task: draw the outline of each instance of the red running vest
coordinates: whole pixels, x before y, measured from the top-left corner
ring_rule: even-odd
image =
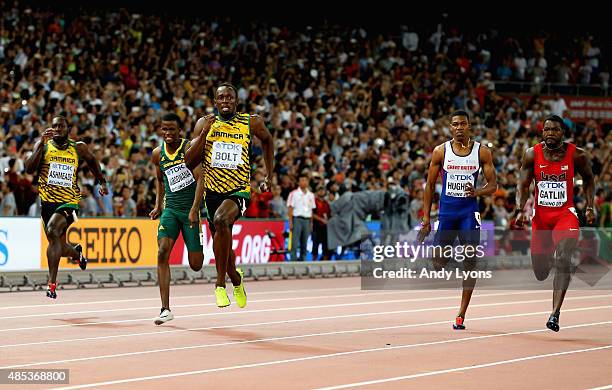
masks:
[[[549,161],[545,159],[543,149],[543,143],[539,143],[534,148],[535,157],[534,166],[534,172],[536,184],[535,189],[535,207],[536,211],[556,211],[569,208],[574,207],[573,198],[574,154],[577,146],[571,143],[566,143],[567,147],[563,160],[556,162]]]

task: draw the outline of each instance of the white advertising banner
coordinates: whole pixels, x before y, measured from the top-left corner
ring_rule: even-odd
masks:
[[[6,217],[0,219],[0,271],[31,270],[40,269],[41,239],[41,223],[39,218],[16,218]]]

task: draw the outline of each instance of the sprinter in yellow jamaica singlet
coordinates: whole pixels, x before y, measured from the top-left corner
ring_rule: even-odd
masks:
[[[61,257],[69,257],[78,262],[81,269],[85,270],[87,266],[87,260],[82,253],[82,246],[78,244],[73,246],[66,242],[66,230],[77,218],[81,196],[79,187],[77,183],[77,172],[79,165],[79,160],[84,160],[100,186],[99,191],[101,195],[108,195],[108,190],[98,162],[85,143],[72,141],[68,138],[69,130],[67,120],[62,116],[55,116],[52,120],[52,126],[44,131],[41,138],[35,145],[32,153],[25,163],[27,173],[33,174],[37,172],[39,191],[41,202],[41,216],[44,224],[44,228],[49,244],[47,250],[49,277],[47,296],[53,299],[57,298],[56,289],[56,280]]]
[[[246,299],[242,271],[236,268],[235,261],[236,257],[232,249],[232,225],[247,209],[250,198],[250,176],[251,164],[250,153],[252,134],[262,142],[264,160],[267,173],[261,190],[266,191],[270,188],[274,162],[273,139],[260,116],[236,112],[237,102],[236,87],[224,82],[215,90],[215,105],[219,115],[211,114],[198,120],[194,132],[199,135],[193,140],[194,144],[186,153],[185,160],[188,169],[194,169],[198,164],[203,163],[206,190],[205,203],[207,210],[209,227],[213,235],[213,244],[217,273],[217,279],[215,292],[216,302],[219,307],[227,307],[230,303],[225,286],[226,273],[234,286],[234,297],[239,307],[246,307]]]

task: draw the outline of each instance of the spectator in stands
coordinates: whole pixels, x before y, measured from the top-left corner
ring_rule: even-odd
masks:
[[[0,206],[1,216],[13,216],[17,215],[17,206],[15,198],[13,191],[13,184],[9,182],[5,181],[0,183],[0,193],[1,197]]]
[[[312,239],[313,243],[312,252],[313,260],[330,260],[331,253],[328,247],[327,238],[327,225],[328,221],[331,216],[331,211],[330,206],[326,199],[327,191],[323,185],[321,185],[317,188],[315,202],[316,207],[313,213],[313,228]],[[321,257],[318,256],[319,250],[319,246],[321,246]]]
[[[260,192],[258,182],[259,181],[255,179],[251,179],[251,199],[249,205],[244,213],[244,218],[270,218],[270,207],[269,203],[273,196],[272,192]]]
[[[386,31],[349,25],[320,24],[306,29],[263,21],[246,23],[228,18],[206,19],[198,15],[178,17],[156,15],[145,12],[136,20],[127,10],[83,9],[54,10],[52,19],[45,7],[9,0],[0,3],[0,25],[12,27],[0,33],[0,153],[0,170],[6,168],[9,160],[15,158],[16,183],[23,179],[23,158],[30,151],[51,116],[62,113],[69,119],[71,137],[90,144],[114,188],[132,187],[139,210],[153,209],[150,180],[156,176],[150,160],[151,151],[161,142],[159,127],[161,117],[171,111],[184,118],[186,130],[194,128],[194,120],[212,111],[213,86],[227,80],[238,86],[239,103],[245,112],[261,112],[278,142],[275,183],[281,186],[281,197],[286,200],[304,169],[322,174],[323,184],[336,195],[348,188],[341,182],[335,183],[336,175],[346,178],[351,191],[383,187],[386,177],[379,169],[398,169],[409,163],[413,169],[400,178],[411,192],[421,174],[415,162],[427,167],[435,138],[448,133],[447,114],[454,104],[471,111],[477,140],[489,139],[498,148],[495,153],[507,155],[538,140],[537,124],[546,109],[540,100],[524,101],[515,99],[516,94],[503,95],[497,90],[509,86],[494,76],[508,77],[508,66],[513,80],[538,83],[537,93],[544,82],[601,83],[595,92],[605,94],[609,80],[608,49],[598,36],[558,28],[541,35],[528,25],[520,31],[482,28],[474,34],[462,34],[461,28],[440,24],[440,29],[391,27]],[[36,195],[20,184],[15,193],[19,213],[25,213]],[[99,215],[114,215],[112,195],[99,200]],[[79,175],[79,185],[94,184],[90,174]],[[576,134],[590,134],[581,122],[575,120]],[[30,32],[28,28],[47,33],[51,40]],[[172,31],[158,28],[162,22],[172,24]],[[610,186],[603,182],[603,168],[596,182]],[[143,197],[140,182],[146,182]],[[502,158],[497,170],[504,170]],[[598,128],[609,131],[609,124]]]
[[[420,227],[420,223],[423,213],[423,188],[416,188],[413,193],[409,208],[410,212],[410,224],[411,228],[415,228],[418,224]]]
[[[281,187],[278,185],[272,185],[272,192],[273,198],[271,199],[269,204],[270,208],[270,216],[273,218],[278,218],[286,220],[288,216],[288,210],[287,205],[285,201],[281,196]]]
[[[87,184],[82,187],[81,192],[82,198],[80,202],[80,215],[83,217],[93,217],[97,216],[97,209],[98,209],[96,201],[94,197],[94,190],[92,185]]]
[[[506,228],[512,215],[508,211],[505,206],[505,198],[502,196],[496,196],[492,208],[493,208],[494,222],[496,227],[501,227]]]
[[[32,193],[35,194],[34,199],[32,203],[29,207],[27,215],[30,217],[40,217],[41,215],[41,200],[40,196],[38,192],[38,186],[36,185],[32,185]]]
[[[100,185],[95,185],[94,190],[94,195],[98,207],[97,211],[97,215],[102,216],[110,216],[114,215],[113,210],[114,203],[113,202],[113,193],[112,184],[109,182],[107,182],[108,194],[104,196],[101,196],[98,189]],[[103,175],[107,177],[104,172],[103,170]]]
[[[132,198],[132,190],[129,186],[124,186],[121,191],[121,198],[120,203],[121,201],[122,212],[121,216],[127,218],[132,217],[136,217],[136,202]]]
[[[551,113],[560,117],[563,117],[564,113],[567,111],[568,107],[564,99],[560,95],[558,92],[555,95],[553,100],[551,100],[550,105],[551,109]]]
[[[289,229],[292,235],[291,246],[291,260],[298,260],[296,253],[299,245],[300,253],[299,261],[304,261],[306,257],[308,239],[312,230],[313,220],[313,211],[316,207],[314,194],[308,189],[309,183],[307,174],[301,174],[299,177],[299,187],[290,193],[287,201],[289,222]]]

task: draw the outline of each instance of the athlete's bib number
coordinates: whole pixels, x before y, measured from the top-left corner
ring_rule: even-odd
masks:
[[[55,162],[51,162],[49,166],[48,183],[49,184],[68,188],[72,186],[74,170],[74,166],[68,164],[64,164]]]
[[[567,182],[543,181],[538,182],[538,206],[555,207],[562,207],[567,201]]]
[[[243,164],[242,155],[242,145],[233,143],[229,143],[217,141],[213,143],[212,154],[212,168],[237,169],[239,165]]]
[[[167,177],[169,186],[171,192],[176,192],[181,190],[185,188],[194,182],[195,182],[192,172],[188,169],[184,163],[180,163],[165,170],[165,173]]]
[[[471,174],[463,174],[447,173],[446,179],[446,183],[445,192],[446,196],[457,197],[467,197],[466,192],[466,188],[468,183],[473,183],[475,177]]]

